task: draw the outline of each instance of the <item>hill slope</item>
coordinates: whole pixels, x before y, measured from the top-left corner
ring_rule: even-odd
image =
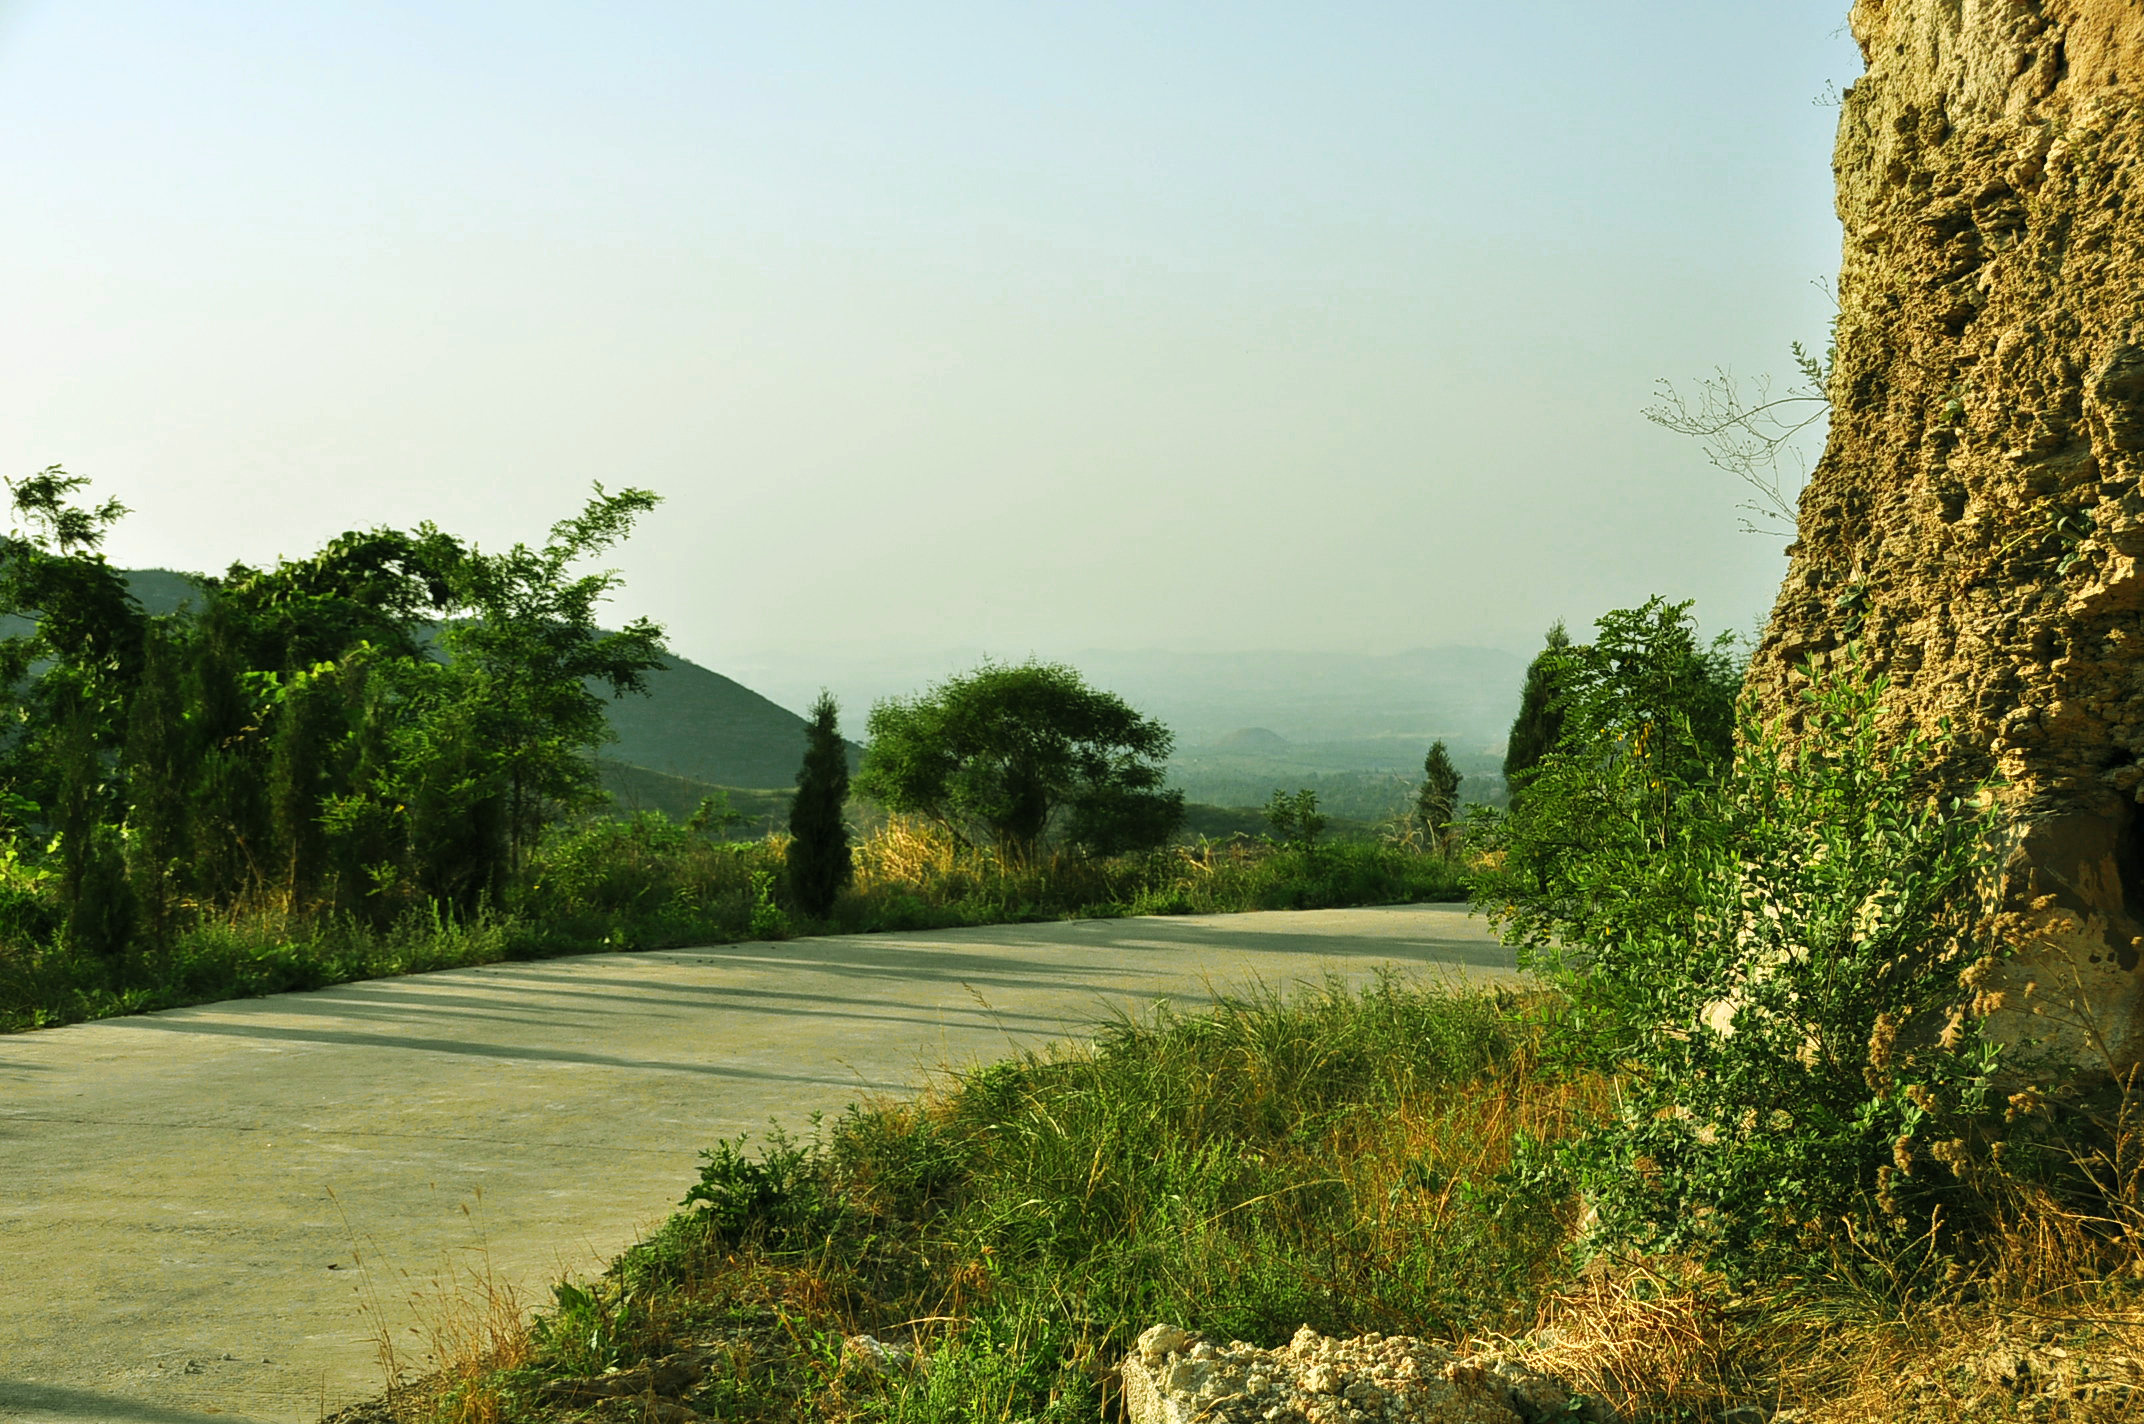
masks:
[[[648,696],[627,696],[610,704],[610,720],[618,740],[602,750],[606,758],[692,781],[732,787],[785,788],[793,785],[804,754],[806,726],[804,719],[725,676],[673,654],[661,670],[648,675]],[[852,766],[859,753],[851,748]]]

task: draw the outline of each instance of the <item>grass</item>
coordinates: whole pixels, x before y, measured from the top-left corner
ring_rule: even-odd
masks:
[[[508,1357],[519,1362],[479,1379],[459,1365],[435,1414],[456,1419],[545,1419],[544,1385],[705,1348],[715,1364],[695,1403],[724,1419],[1090,1419],[1112,1408],[1112,1368],[1139,1329],[1162,1318],[1275,1344],[1306,1322],[1332,1334],[1368,1330],[1446,1335],[1512,1330],[1531,1324],[1534,1299],[1560,1277],[1576,1204],[1527,1197],[1522,1143],[1555,1142],[1602,1108],[1599,1076],[1542,1072],[1539,1053],[1558,1002],[1546,997],[1424,994],[1389,980],[1360,995],[1335,986],[1289,999],[1268,993],[1224,1004],[1208,1014],[1114,1021],[1090,1043],[1015,1058],[955,1079],[917,1101],[862,1104],[809,1140],[717,1144],[683,1211],[594,1283],[569,1283]],[[842,1342],[861,1333],[918,1352],[926,1367],[892,1376],[863,1368]]]
[[[954,1076],[915,1101],[863,1103],[805,1140],[717,1143],[679,1213],[594,1280],[562,1283],[549,1310],[483,1336],[397,1405],[400,1419],[428,1424],[517,1424],[644,1415],[571,1402],[570,1383],[688,1356],[709,1368],[687,1399],[709,1416],[738,1421],[1047,1421],[1119,1417],[1113,1370],[1139,1329],[1161,1321],[1272,1346],[1306,1323],[1329,1335],[1377,1331],[1477,1343],[1517,1340],[1535,1363],[1638,1420],[1717,1420],[1731,1406],[1797,1410],[1805,1424],[2036,1418],[2089,1421],[2144,1418],[2144,1206],[2133,1110],[2076,1137],[2066,1182],[1991,1196],[1977,1253],[1948,1279],[1923,1279],[1882,1258],[1842,1259],[1826,1277],[1733,1287],[1692,1261],[1586,1254],[1584,1204],[1556,1166],[1556,1152],[1612,1108],[1616,1075],[1573,1048],[1564,1004],[1553,993],[1461,993],[1387,980],[1366,989],[1252,995],[1198,1014],[1115,1020],[1087,1041]],[[848,1342],[864,1334],[914,1355],[911,1367],[881,1368]]]
[[[1350,841],[1305,854],[1237,838],[1103,860],[1061,853],[1027,864],[1006,864],[987,852],[956,846],[940,832],[896,820],[882,824],[857,847],[857,880],[824,920],[807,919],[785,902],[782,838],[724,842],[690,830],[658,812],[562,828],[542,844],[500,911],[458,922],[425,905],[410,905],[383,921],[295,914],[273,904],[199,916],[161,949],[137,950],[116,964],[71,952],[61,944],[48,884],[39,891],[0,886],[0,1031],[16,1031],[104,1017],[508,959],[786,937],[791,934],[905,931],[1055,919],[1317,907],[1463,898],[1458,871],[1447,860],[1401,844]]]

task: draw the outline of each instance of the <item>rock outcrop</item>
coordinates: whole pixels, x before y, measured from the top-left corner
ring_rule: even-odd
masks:
[[[1870,666],[1892,678],[1886,716],[1933,732],[1946,721],[1956,734],[1940,774],[1956,789],[1993,777],[2016,829],[2005,885],[2016,959],[2006,1014],[2019,1014],[2029,979],[2072,1055],[2125,1067],[2144,1059],[2144,825],[2144,231],[2144,4],[2137,0],[1859,0],[1850,19],[1868,70],[1844,97],[1835,161],[1844,243],[1830,442],[1803,499],[1790,569],[1750,677],[1762,701],[1791,719],[1804,661],[1833,666],[1858,641]]]
[[[1493,1353],[1459,1357],[1439,1346],[1410,1338],[1369,1335],[1343,1340],[1324,1337],[1305,1326],[1286,1347],[1270,1351],[1239,1342],[1221,1345],[1168,1324],[1145,1331],[1121,1367],[1130,1424],[1541,1424],[1545,1421],[1604,1421],[1612,1417],[1601,1406],[1574,1395],[1559,1381],[1526,1367],[1522,1360]]]

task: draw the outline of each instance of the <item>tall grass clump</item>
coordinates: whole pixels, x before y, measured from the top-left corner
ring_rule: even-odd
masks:
[[[1412,844],[1384,842],[1346,842],[1300,848],[1238,837],[1104,857],[1061,847],[1018,859],[962,842],[937,825],[895,816],[855,848],[856,878],[852,891],[836,903],[829,921],[842,929],[899,929],[1087,916],[1218,913],[1459,899],[1465,896],[1463,873],[1456,862]]]
[[[725,1418],[1090,1419],[1112,1407],[1113,1369],[1139,1329],[1163,1318],[1274,1345],[1298,1328],[1450,1335],[1527,1327],[1539,1295],[1560,1273],[1579,1204],[1542,1172],[1543,1157],[1606,1110],[1606,1082],[1588,1070],[1562,1070],[1543,1056],[1562,1012],[1553,997],[1443,993],[1388,980],[1359,993],[1335,984],[1286,996],[1262,990],[1193,1016],[1164,1011],[1109,1022],[1091,1042],[1023,1056],[958,1076],[917,1101],[859,1106],[806,1142],[728,1143],[711,1150],[681,1213],[593,1284],[569,1284],[538,1328],[539,1359],[498,1386],[534,1399],[545,1379],[628,1367],[689,1345],[717,1345],[716,1369],[697,1401]],[[919,1354],[916,1370],[869,1376],[844,1359],[843,1338],[866,1333]]]

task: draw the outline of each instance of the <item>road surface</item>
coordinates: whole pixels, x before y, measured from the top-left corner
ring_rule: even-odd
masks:
[[[383,1331],[404,1367],[423,1368],[422,1326],[440,1290],[470,1300],[484,1271],[526,1303],[548,1301],[548,1283],[568,1272],[591,1274],[669,1211],[696,1176],[698,1149],[778,1119],[794,1132],[866,1095],[910,1093],[937,1072],[1072,1034],[1114,1011],[1168,999],[1187,1006],[1254,980],[1279,985],[1337,974],[1360,983],[1388,964],[1414,975],[1478,982],[1512,978],[1510,954],[1460,905],[1096,921],[601,955],[462,969],[0,1037],[0,1421],[117,1424],[295,1424],[380,1390]]]

